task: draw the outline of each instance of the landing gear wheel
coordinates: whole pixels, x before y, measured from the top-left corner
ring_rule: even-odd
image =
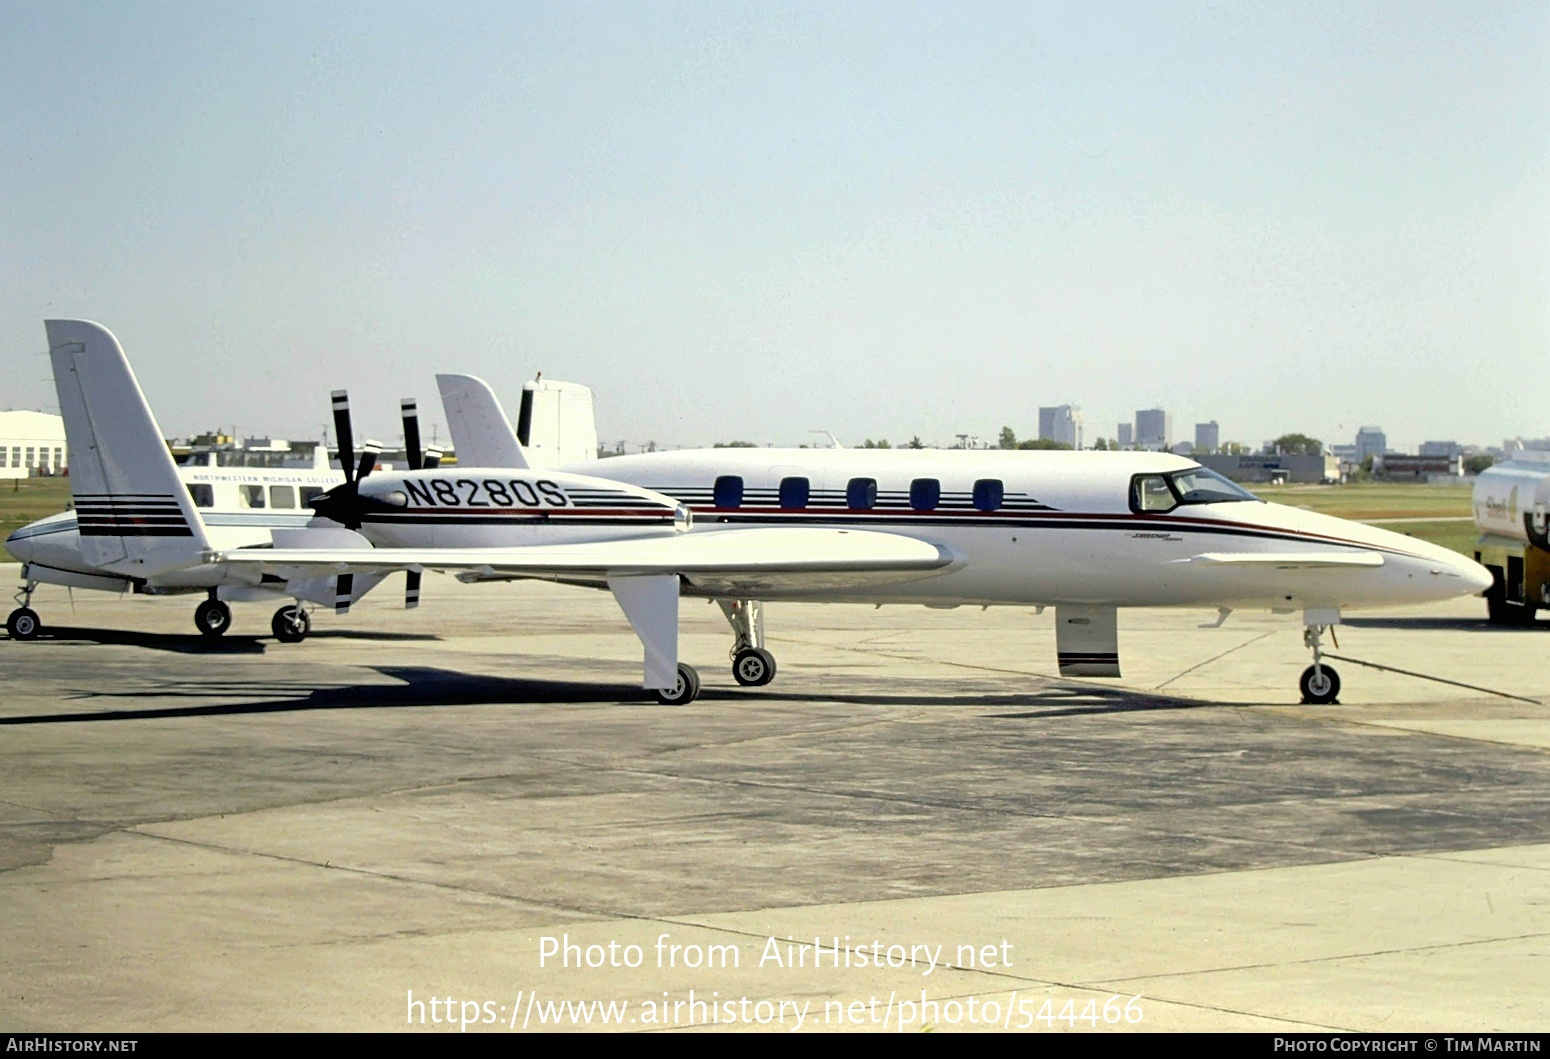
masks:
[[[228,605],[221,601],[212,599],[201,603],[196,610],[194,619],[196,626],[204,637],[213,639],[225,634],[231,623],[231,613]]]
[[[1299,683],[1303,704],[1322,705],[1336,703],[1340,687],[1340,680],[1336,671],[1328,665],[1310,666],[1302,673]]]
[[[762,686],[771,682],[776,672],[776,664],[773,655],[767,650],[760,648],[747,648],[737,653],[733,665],[733,675],[739,685],[746,686]]]
[[[677,678],[672,688],[655,690],[655,694],[660,704],[673,706],[689,704],[698,696],[700,689],[700,679],[696,670],[686,663],[680,663],[677,668]]]
[[[283,643],[297,643],[303,641],[310,632],[310,616],[298,606],[286,606],[276,610],[271,623],[272,631],[277,640]]]
[[[37,638],[41,630],[41,624],[38,614],[29,608],[23,607],[10,612],[7,622],[7,630],[11,639],[18,640],[29,640]]]

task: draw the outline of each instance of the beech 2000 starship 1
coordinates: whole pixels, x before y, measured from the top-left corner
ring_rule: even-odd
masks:
[[[441,569],[472,581],[538,578],[611,590],[645,647],[645,685],[664,703],[688,703],[700,689],[698,673],[678,660],[677,609],[683,595],[717,599],[735,630],[734,675],[741,684],[765,684],[774,674],[774,658],[763,645],[762,601],[775,600],[909,604],[1055,606],[1060,671],[1073,676],[1119,676],[1116,610],[1121,607],[1202,606],[1301,613],[1314,659],[1299,681],[1305,702],[1334,702],[1339,678],[1320,658],[1320,636],[1348,608],[1425,602],[1481,592],[1492,582],[1484,568],[1459,554],[1381,529],[1268,503],[1183,457],[1149,453],[721,449],[618,457],[587,464],[587,475],[557,469],[467,466],[357,474],[312,502],[319,519],[308,529],[275,534],[274,548],[212,550],[189,518],[195,540],[157,548],[158,538],[133,538],[148,565],[190,562],[189,545],[204,546],[196,561],[290,577],[376,575]],[[123,357],[111,333],[80,323],[81,365]],[[337,394],[334,411],[345,438],[349,407]],[[464,420],[481,415],[465,400]]]

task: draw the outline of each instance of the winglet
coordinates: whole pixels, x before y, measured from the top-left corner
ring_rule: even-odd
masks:
[[[66,430],[71,484],[84,556],[96,565],[130,576],[146,577],[198,562],[200,554],[209,547],[201,519],[180,477],[160,430],[117,338],[102,325],[82,320],[45,320],[56,389]]]

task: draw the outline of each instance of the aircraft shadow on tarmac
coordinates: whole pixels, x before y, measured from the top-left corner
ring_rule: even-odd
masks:
[[[317,687],[303,682],[224,679],[188,681],[157,688],[156,699],[235,697],[241,701],[0,717],[0,726],[12,725],[231,716],[321,710],[485,705],[622,704],[654,703],[650,693],[635,685],[569,682],[463,673],[428,667],[376,667],[371,668],[402,683]],[[1054,685],[1022,692],[1005,692],[933,694],[925,682],[919,692],[800,693],[707,688],[700,701],[752,705],[759,702],[801,703],[817,701],[872,706],[951,707],[996,707],[1023,711],[985,715],[996,719],[1040,719],[1093,714],[1203,708],[1216,705],[1120,689]],[[70,697],[72,701],[144,698],[144,691],[89,691]]]
[[[1355,628],[1394,629],[1419,631],[1516,632],[1533,632],[1550,626],[1534,624],[1517,625],[1505,624],[1493,624],[1485,617],[1474,618],[1409,616],[1390,617],[1344,617],[1341,624]]]
[[[130,646],[183,654],[229,655],[261,654],[273,646],[291,649],[291,645],[281,645],[271,636],[230,634],[219,637],[205,637],[196,633],[182,634],[157,633],[144,631],[48,625],[41,630],[38,639],[65,642],[86,642],[109,645]],[[374,630],[355,630],[339,629],[312,632],[308,639],[337,639],[341,640],[435,642],[441,638],[433,634],[397,633]]]

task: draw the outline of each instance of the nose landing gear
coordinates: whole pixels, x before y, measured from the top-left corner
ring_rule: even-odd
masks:
[[[29,640],[37,638],[41,630],[41,622],[37,613],[30,608],[31,595],[39,582],[28,579],[23,588],[17,592],[14,599],[20,605],[8,615],[6,626],[10,638],[16,640]]]
[[[1303,704],[1321,705],[1337,703],[1340,689],[1340,678],[1334,668],[1322,663],[1321,637],[1324,631],[1328,630],[1338,649],[1338,640],[1334,638],[1333,624],[1319,624],[1309,623],[1304,626],[1304,643],[1313,651],[1314,663],[1302,672],[1299,683]]]

